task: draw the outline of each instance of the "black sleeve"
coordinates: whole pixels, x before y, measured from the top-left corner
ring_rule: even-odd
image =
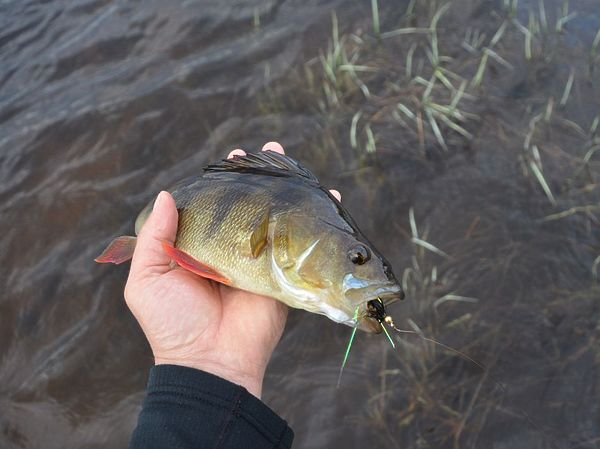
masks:
[[[130,449],[187,449],[212,448],[227,449],[238,448],[259,449],[263,448],[278,449],[291,448],[293,433],[284,420],[244,388],[211,374],[191,368],[173,365],[158,365],[151,369],[144,404],[129,446]]]

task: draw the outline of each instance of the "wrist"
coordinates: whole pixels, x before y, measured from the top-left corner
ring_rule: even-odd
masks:
[[[160,365],[169,364],[183,366],[200,370],[217,376],[228,381],[243,387],[256,397],[260,399],[262,392],[262,385],[264,374],[264,370],[258,370],[254,373],[251,373],[236,369],[206,360],[199,361],[189,360],[177,360],[155,357],[155,365]]]

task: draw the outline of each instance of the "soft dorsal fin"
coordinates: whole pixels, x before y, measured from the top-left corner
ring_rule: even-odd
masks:
[[[250,153],[243,156],[235,156],[231,159],[225,159],[220,162],[206,166],[203,171],[210,172],[225,172],[255,173],[273,176],[299,176],[312,183],[319,184],[318,179],[307,169],[303,167],[296,161],[289,157],[273,151],[262,151],[255,154]]]

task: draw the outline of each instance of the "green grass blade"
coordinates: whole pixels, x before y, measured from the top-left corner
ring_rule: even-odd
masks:
[[[529,164],[532,171],[545,193],[552,205],[555,206],[557,205],[556,199],[552,193],[550,188],[539,166],[533,160],[529,160]]]
[[[599,124],[600,124],[600,115],[597,115],[592,122],[589,132],[593,137],[595,134]]]
[[[561,96],[560,106],[563,107],[565,106],[568,100],[573,84],[575,75],[575,71],[572,67],[570,73],[570,74],[564,89],[562,97]]]
[[[596,34],[591,47],[590,52],[590,59],[594,59],[596,55],[598,47],[600,46],[600,29],[599,29]]]
[[[598,278],[597,270],[598,266],[600,263],[600,256],[598,256],[594,261],[592,265],[592,274],[595,281],[597,282]]]
[[[414,210],[412,206],[409,210],[409,220],[411,229],[412,237],[418,239],[419,235],[418,236],[418,231],[414,214]]]
[[[476,303],[480,301],[477,298],[461,296],[450,293],[443,296],[434,301],[433,306],[435,310],[442,304],[448,301],[454,301],[463,302]]]
[[[440,145],[445,151],[449,151],[441,131],[434,116],[433,115],[430,108],[427,108],[425,111],[430,125],[437,140]]]
[[[365,127],[365,132],[367,136],[367,141],[366,148],[365,148],[368,153],[375,153],[376,151],[376,146],[375,137],[370,125],[371,124],[367,124]]]
[[[352,119],[350,133],[350,137],[351,147],[354,149],[358,148],[357,147],[357,127],[358,121],[360,118],[362,114],[363,113],[359,111],[354,115]]]
[[[459,125],[453,122],[448,118],[444,115],[439,115],[439,118],[449,127],[456,132],[462,135],[466,138],[470,140],[474,138],[472,134],[470,133],[465,129]]]
[[[560,33],[562,32],[565,24],[576,17],[577,17],[577,13],[575,12],[571,12],[571,13],[560,18],[556,21],[555,31]]]
[[[481,84],[487,63],[489,55],[489,54],[485,52],[482,56],[481,60],[476,73],[471,82],[471,85],[475,87],[479,86]]]
[[[376,36],[380,37],[380,23],[379,14],[378,1],[376,0],[371,0],[372,18],[373,26],[373,30]]]
[[[450,256],[446,253],[430,243],[426,241],[419,238],[413,237],[412,236],[411,241],[414,243],[434,253],[446,258],[450,258]]]
[[[407,27],[405,28],[401,28],[386,32],[381,34],[381,39],[385,39],[397,36],[411,34],[424,34],[429,33],[429,28]]]
[[[412,76],[412,68],[413,56],[416,49],[417,45],[416,43],[413,43],[409,49],[407,53],[406,62],[406,68],[405,72],[408,79]]]
[[[499,28],[495,34],[492,38],[489,46],[490,48],[495,46],[500,40],[504,34],[508,24],[507,20],[504,20]]]

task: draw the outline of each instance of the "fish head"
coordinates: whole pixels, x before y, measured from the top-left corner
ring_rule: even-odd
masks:
[[[325,315],[335,321],[369,332],[381,333],[382,314],[376,312],[370,302],[376,299],[381,305],[385,314],[385,306],[398,299],[403,299],[404,293],[393,272],[390,263],[361,234],[349,226],[345,227],[324,223],[320,220],[299,219],[287,221],[285,233],[287,237],[282,245],[281,239],[275,239],[275,253],[280,255],[276,258],[280,263],[277,269],[283,282],[278,282],[282,287],[299,298],[298,307]]]
[[[345,262],[345,272],[337,275],[342,276],[341,291],[347,305],[355,308],[359,328],[368,332],[380,333],[382,329],[382,324],[387,315],[386,306],[399,299],[404,299],[404,293],[394,274],[390,264],[372,244],[360,236],[354,236],[353,240],[346,242],[346,253],[348,261]]]

